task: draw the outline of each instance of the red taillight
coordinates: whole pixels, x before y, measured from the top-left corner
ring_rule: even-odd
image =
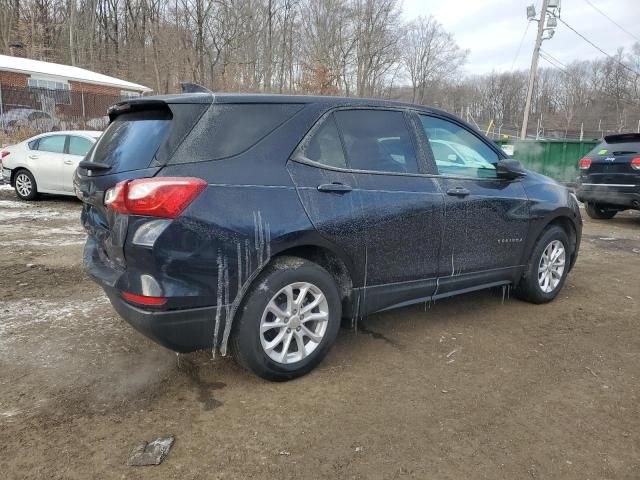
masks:
[[[106,192],[104,202],[107,207],[118,212],[126,214],[170,218],[175,218],[207,187],[207,182],[199,178],[183,177],[161,177],[157,178],[149,178],[120,182]]]
[[[631,167],[635,170],[640,170],[640,157],[637,157],[631,160]]]
[[[152,297],[134,294],[127,292],[121,292],[122,297],[126,300],[130,302],[142,305],[155,306],[159,306],[164,305],[167,301],[167,299],[163,297]]]
[[[585,170],[590,168],[592,161],[593,160],[586,158],[584,158],[579,161],[579,167],[581,170]]]
[[[8,151],[3,151],[1,152],[0,153],[0,159],[2,159],[9,155],[11,153]]]

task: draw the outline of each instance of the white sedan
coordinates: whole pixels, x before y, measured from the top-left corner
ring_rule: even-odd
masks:
[[[0,150],[0,159],[2,163],[2,177],[5,183],[10,183],[14,188],[19,198],[26,200],[33,200],[40,193],[67,195],[74,195],[73,180],[73,175],[78,165],[102,133],[98,131],[62,131],[38,135],[18,144]]]

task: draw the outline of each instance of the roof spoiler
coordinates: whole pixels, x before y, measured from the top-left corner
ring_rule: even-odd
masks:
[[[143,110],[157,110],[166,109],[167,105],[165,101],[154,99],[147,99],[144,97],[137,97],[125,101],[119,102],[109,107],[107,113],[111,122],[120,114]]]
[[[604,139],[607,143],[617,143],[636,142],[640,142],[640,133],[623,133],[621,134],[617,134],[605,136]]]

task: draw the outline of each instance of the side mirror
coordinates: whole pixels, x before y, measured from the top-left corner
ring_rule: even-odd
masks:
[[[496,171],[497,177],[502,179],[513,180],[522,177],[526,175],[526,170],[524,169],[519,161],[511,158],[499,160],[496,166]]]

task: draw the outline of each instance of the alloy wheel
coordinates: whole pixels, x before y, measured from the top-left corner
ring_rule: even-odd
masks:
[[[551,293],[557,288],[562,278],[565,269],[566,257],[566,251],[562,242],[558,240],[552,240],[545,248],[540,259],[538,270],[538,282],[541,289],[544,293]]]
[[[31,180],[27,174],[23,173],[19,173],[16,177],[15,182],[15,187],[19,194],[23,197],[27,197],[31,194],[33,186]]]
[[[273,361],[284,364],[292,364],[300,361],[307,357],[318,347],[327,331],[329,316],[329,309],[327,299],[323,293],[317,286],[306,282],[296,282],[284,287],[274,295],[267,305],[262,315],[260,326],[260,340],[264,351]]]

